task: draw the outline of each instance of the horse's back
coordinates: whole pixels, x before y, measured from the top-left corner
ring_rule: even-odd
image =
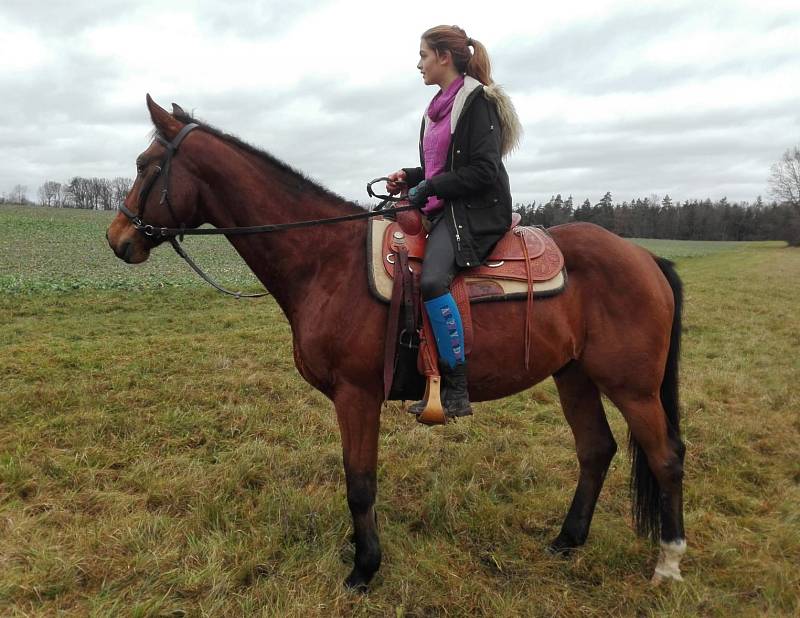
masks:
[[[577,279],[585,285],[591,285],[593,294],[605,292],[618,297],[637,296],[640,302],[672,305],[672,291],[656,261],[656,256],[645,249],[595,224],[584,222],[575,222],[552,227],[547,230],[555,240],[564,255],[565,264],[571,283]]]

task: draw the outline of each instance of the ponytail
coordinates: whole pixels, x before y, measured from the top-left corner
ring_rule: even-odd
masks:
[[[457,26],[450,26],[442,25],[427,30],[421,37],[436,54],[450,53],[455,67],[458,72],[469,76],[488,86],[494,84],[491,75],[491,65],[488,53],[484,45],[478,41],[467,36],[464,30]],[[469,51],[471,46],[475,52]]]
[[[492,85],[493,81],[491,75],[491,65],[488,53],[484,45],[474,39],[469,39],[469,44],[473,47],[474,51],[471,55],[466,67],[466,74],[474,78],[486,86]]]

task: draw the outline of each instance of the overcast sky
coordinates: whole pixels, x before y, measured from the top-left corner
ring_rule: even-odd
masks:
[[[800,0],[675,0],[656,2],[622,0],[493,2],[446,1],[406,2],[205,0],[163,2],[1,0],[0,5],[0,194],[25,184],[32,200],[44,180],[67,181],[71,176],[134,177],[136,155],[147,147],[151,125],[145,105],[146,92],[168,110],[173,100],[203,120],[264,149],[347,198],[366,201],[365,181],[416,162],[419,120],[436,87],[425,86],[416,68],[420,33],[434,24],[457,24],[488,47],[493,63],[493,78],[510,93],[526,131],[521,148],[506,160],[515,202],[542,201],[557,193],[596,202],[609,190],[617,201],[656,194],[679,199],[712,197],[751,201],[764,194],[769,168],[789,146],[800,144]]]

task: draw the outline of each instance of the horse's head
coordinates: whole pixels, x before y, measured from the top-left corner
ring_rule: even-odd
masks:
[[[196,227],[204,222],[199,209],[199,186],[193,179],[194,170],[190,160],[183,151],[191,148],[193,125],[182,122],[159,106],[147,94],[147,104],[155,129],[155,138],[148,148],[136,158],[137,176],[123,206],[109,227],[106,235],[110,246],[118,257],[129,263],[141,263],[147,259],[152,248],[161,243],[163,239],[152,233],[154,228],[167,227]],[[175,112],[184,117],[183,110],[173,104]]]

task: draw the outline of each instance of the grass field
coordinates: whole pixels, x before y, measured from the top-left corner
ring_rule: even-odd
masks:
[[[477,405],[474,418],[432,430],[418,425],[395,403],[385,406],[382,422],[378,512],[385,559],[368,596],[349,594],[340,587],[352,560],[338,432],[331,404],[302,381],[293,366],[289,325],[272,300],[234,301],[206,288],[165,246],[140,268],[124,265],[109,251],[103,237],[109,214],[0,206],[0,572],[0,615],[149,616],[477,616],[793,616],[800,613],[800,397],[797,386],[800,369],[800,251],[774,243],[702,243],[639,241],[660,254],[675,258],[686,289],[682,391],[686,445],[686,522],[689,552],[682,564],[686,582],[653,590],[647,583],[657,555],[653,545],[633,536],[629,517],[628,460],[622,447],[607,478],[587,545],[568,559],[549,556],[544,547],[557,534],[577,477],[574,447],[551,380],[511,398]],[[192,240],[187,243],[199,261],[227,283],[258,289],[252,277],[225,244]],[[610,425],[621,447],[627,440],[619,413],[608,403]]]

